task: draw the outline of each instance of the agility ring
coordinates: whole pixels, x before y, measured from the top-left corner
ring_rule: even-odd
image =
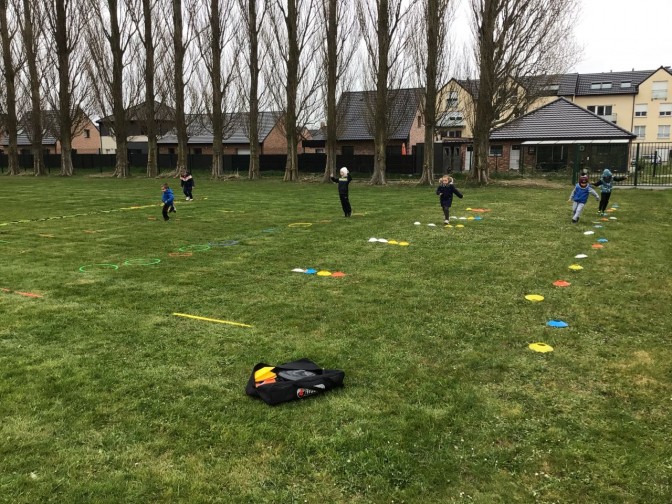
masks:
[[[81,266],[79,269],[80,272],[88,272],[96,270],[103,270],[107,269],[118,270],[119,266],[115,264],[103,263],[95,264]]]
[[[199,252],[206,251],[211,249],[211,245],[207,244],[196,244],[192,245],[187,245],[177,249],[181,252]]]
[[[235,240],[225,240],[227,241],[217,242],[211,242],[210,241],[209,246],[214,247],[224,247],[233,246],[239,244],[239,241]]]
[[[126,266],[148,266],[157,264],[161,262],[161,260],[157,258],[141,258],[137,259],[130,259],[125,261],[124,264]]]
[[[193,256],[193,253],[191,252],[172,252],[168,254],[171,257],[189,257]]]
[[[307,228],[312,226],[312,223],[300,222],[296,223],[292,223],[288,225],[288,227],[293,228]]]

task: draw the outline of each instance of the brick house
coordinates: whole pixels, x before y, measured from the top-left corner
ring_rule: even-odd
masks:
[[[337,106],[337,113],[339,117],[339,126],[337,132],[337,154],[345,156],[360,155],[374,155],[373,121],[372,117],[375,95],[375,91],[359,91],[357,92],[343,92]],[[388,120],[390,125],[388,136],[387,153],[391,155],[411,154],[413,146],[424,142],[424,127],[420,103],[423,89],[413,88],[389,91],[390,97]],[[317,152],[323,151],[325,140],[323,128],[313,137],[312,141],[304,142],[303,146],[315,148]]]
[[[490,135],[490,151],[488,160],[490,171],[527,170],[556,171],[574,167],[586,168],[590,171],[600,171],[607,167],[615,171],[628,171],[630,145],[635,137],[631,132],[595,114],[564,98],[559,98],[500,127],[493,130]]]
[[[81,112],[80,117],[77,121],[76,131],[72,139],[72,148],[74,153],[85,154],[99,154],[101,142],[98,128],[85,113]],[[44,124],[42,144],[44,154],[60,154],[61,150],[59,138],[59,111],[42,111],[43,124]],[[31,129],[30,118],[32,113],[28,112],[19,120],[18,128],[17,143],[19,154],[31,155],[32,140],[30,136]],[[8,137],[4,133],[0,141],[0,149],[5,152],[8,145]]]
[[[258,120],[260,154],[264,155],[275,154],[287,154],[285,135],[281,123],[281,114],[277,112],[260,112]],[[247,114],[238,113],[234,114],[225,114],[224,122],[229,124],[225,129],[223,145],[225,155],[249,155],[250,149],[247,129],[248,119]],[[189,154],[213,155],[213,140],[212,125],[206,115],[190,116],[190,124],[188,128],[188,144]],[[159,154],[174,154],[177,150],[177,136],[172,132],[158,140]]]

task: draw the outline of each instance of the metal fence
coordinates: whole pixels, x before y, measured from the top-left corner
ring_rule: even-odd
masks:
[[[637,143],[632,145],[630,162],[628,170],[630,174],[631,183],[637,186],[672,186],[672,142],[658,142],[656,143]]]

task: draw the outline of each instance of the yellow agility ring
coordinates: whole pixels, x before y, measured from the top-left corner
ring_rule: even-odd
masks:
[[[292,223],[288,225],[288,227],[293,228],[304,228],[311,227],[312,225],[312,223],[299,222],[297,223]]]

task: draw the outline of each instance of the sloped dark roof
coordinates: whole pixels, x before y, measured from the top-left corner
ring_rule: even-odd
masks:
[[[17,147],[28,147],[32,145],[32,140],[27,133],[21,132],[17,134]],[[42,145],[56,145],[57,141],[55,137],[47,133],[45,133],[42,141]],[[0,146],[4,147],[9,145],[9,139],[7,135],[2,135],[2,138],[0,138]]]
[[[373,140],[372,113],[376,91],[359,91],[357,92],[346,92],[342,94],[338,104],[338,115],[342,118],[340,122],[342,126],[338,134],[338,141]],[[420,89],[411,88],[411,89],[390,90],[389,116],[390,125],[395,129],[389,135],[388,140],[407,140],[414,120],[419,107],[421,93]]]
[[[616,72],[602,73],[580,74],[577,75],[576,85],[574,93],[566,93],[580,96],[612,94],[637,94],[639,85],[657,70],[646,70],[644,71]],[[591,85],[599,83],[610,83],[611,87],[596,89],[591,89]]]
[[[192,115],[188,117],[190,123],[188,129],[188,144],[207,145],[213,143],[213,128],[210,120],[207,115]],[[224,123],[230,122],[230,129],[224,133],[225,138],[222,144],[245,144],[249,143],[249,138],[247,130],[248,126],[248,113],[231,113],[225,115]],[[259,138],[260,142],[264,141],[278,121],[281,113],[275,112],[260,112],[258,122]],[[177,135],[173,132],[158,140],[158,144],[177,144]]]
[[[560,98],[506,124],[493,130],[490,135],[491,140],[562,140],[585,139],[632,139],[637,136],[624,129],[563,98]]]
[[[175,113],[175,109],[161,102],[154,101],[155,113],[155,120],[160,121],[174,121]],[[126,111],[128,121],[138,121],[145,120],[147,113],[146,111],[147,107],[147,101],[129,107]],[[114,117],[112,114],[96,121],[99,123],[114,123]]]

